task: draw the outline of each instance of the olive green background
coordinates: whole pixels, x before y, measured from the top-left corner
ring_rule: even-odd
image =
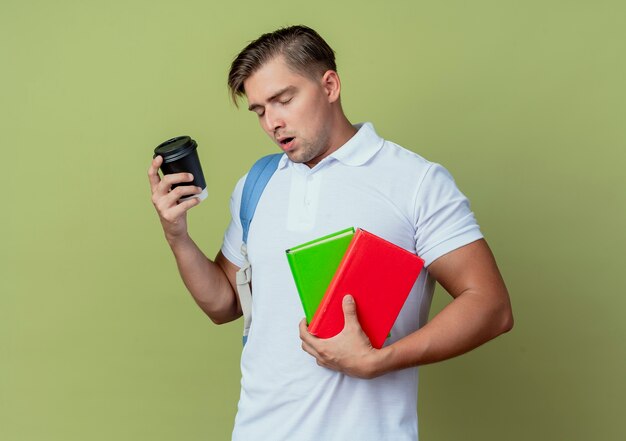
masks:
[[[197,139],[211,197],[190,213],[190,230],[197,243],[211,257],[218,251],[229,218],[228,201],[234,184],[257,157],[277,150],[261,131],[254,115],[229,103],[225,82],[231,59],[249,41],[280,26],[303,23],[316,28],[336,50],[345,109],[352,122],[371,120],[381,135],[447,166],[470,201],[511,292],[516,324],[511,332],[463,357],[421,369],[419,406],[421,440],[623,440],[626,382],[624,253],[626,249],[626,129],[625,8],[620,1],[411,1],[221,2],[199,1],[2,1],[0,8],[1,233],[0,264],[0,440],[229,440],[239,392],[240,322],[215,327],[195,305],[182,284],[151,203],[146,173],[154,146],[167,138],[186,133]],[[445,292],[437,290],[433,314],[449,301]]]

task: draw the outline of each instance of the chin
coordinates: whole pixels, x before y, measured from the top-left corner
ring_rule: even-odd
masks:
[[[302,158],[297,152],[285,152],[290,160],[295,163],[302,163],[307,162],[307,159],[306,158]]]
[[[296,148],[293,150],[285,152],[290,160],[295,163],[308,163],[314,159],[317,155],[313,152],[299,148]]]

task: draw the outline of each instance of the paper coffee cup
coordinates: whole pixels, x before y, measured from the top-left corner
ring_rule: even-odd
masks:
[[[172,189],[179,186],[190,185],[197,186],[203,190],[200,194],[185,196],[178,201],[183,201],[194,197],[203,200],[208,196],[207,188],[198,154],[197,149],[197,144],[193,139],[188,136],[180,136],[165,141],[155,148],[154,153],[154,157],[159,155],[163,157],[163,162],[160,168],[163,174],[186,173],[191,173],[193,176],[193,181],[189,183],[187,182],[172,185]]]

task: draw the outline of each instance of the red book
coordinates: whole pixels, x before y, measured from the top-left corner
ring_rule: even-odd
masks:
[[[308,328],[310,333],[321,338],[330,338],[342,331],[344,324],[342,302],[344,295],[351,294],[355,300],[358,319],[373,347],[381,349],[425,262],[416,255],[365,230],[358,228]]]

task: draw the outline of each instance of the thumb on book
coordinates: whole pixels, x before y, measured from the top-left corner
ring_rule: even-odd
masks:
[[[351,321],[357,320],[356,313],[356,306],[353,298],[350,294],[346,294],[343,298],[342,306],[346,322]]]

